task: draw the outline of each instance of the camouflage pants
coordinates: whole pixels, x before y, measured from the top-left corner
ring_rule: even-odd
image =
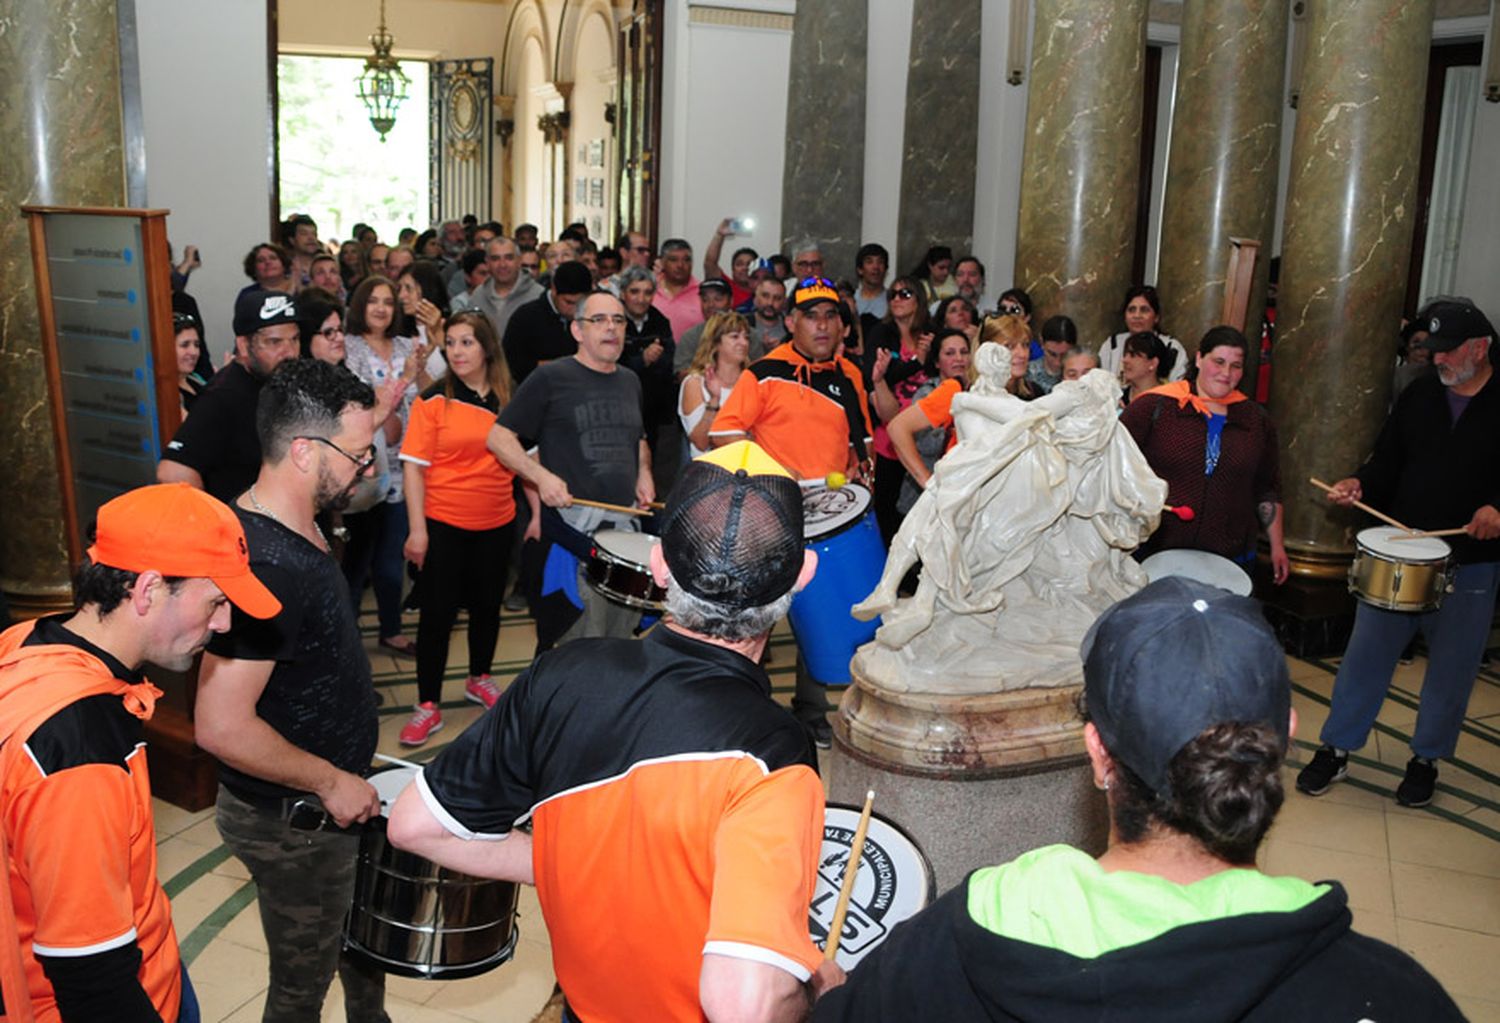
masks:
[[[343,926],[353,895],[358,834],[295,830],[274,816],[243,801],[221,786],[217,798],[217,827],[226,845],[245,864],[257,886],[259,909],[270,957],[270,976],[263,1023],[317,1023],[336,968],[344,990],[348,1023],[390,1023],[383,1007],[385,973],[341,954]]]

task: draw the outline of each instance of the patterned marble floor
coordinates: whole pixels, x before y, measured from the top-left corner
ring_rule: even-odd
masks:
[[[1486,667],[1476,684],[1455,761],[1442,765],[1438,798],[1424,810],[1402,809],[1390,797],[1403,771],[1425,660],[1420,659],[1399,669],[1371,744],[1351,759],[1350,778],[1316,801],[1292,790],[1293,766],[1287,769],[1288,800],[1262,851],[1262,867],[1272,873],[1342,880],[1349,892],[1356,928],[1406,949],[1439,978],[1473,1021],[1500,1021],[1500,834],[1500,672]],[[259,1021],[268,965],[252,885],[242,865],[221,845],[210,810],[192,814],[156,801],[160,875],[173,902],[175,924],[207,1021]],[[393,978],[388,989],[388,1012],[397,1023],[525,1023],[536,1017],[553,990],[549,942],[532,889],[523,889],[519,913],[520,938],[514,960],[481,977],[438,983]],[[414,756],[398,747],[397,734],[415,697],[412,662],[380,652],[367,628],[367,646],[385,704],[381,713],[380,752],[426,761],[477,717],[480,708],[462,700],[463,644],[455,635],[442,708],[447,727]],[[1299,765],[1309,758],[1326,711],[1337,661],[1292,660],[1290,664],[1301,731],[1293,758]],[[502,627],[495,675],[506,683],[527,663],[534,639],[529,618],[507,614]],[[771,673],[778,699],[790,701],[794,652],[790,636],[781,630],[773,639]],[[343,1020],[342,997],[336,981],[322,1015],[325,1021]]]

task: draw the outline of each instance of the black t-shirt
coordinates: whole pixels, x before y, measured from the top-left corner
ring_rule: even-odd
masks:
[[[567,319],[561,316],[552,305],[550,290],[537,299],[519,306],[508,322],[502,346],[513,379],[519,384],[525,381],[540,363],[567,358],[577,352],[577,341],[573,338]]]
[[[161,457],[180,463],[198,472],[207,492],[229,504],[256,479],[260,469],[261,451],[255,425],[256,407],[262,383],[239,363],[232,363],[216,374],[194,404],[191,417],[185,420]]]
[[[574,497],[625,505],[634,504],[638,471],[639,443],[643,438],[640,383],[634,373],[620,369],[604,374],[588,368],[574,357],[542,365],[524,382],[497,419],[500,424],[516,433],[525,444],[538,446],[541,464],[564,480]]]
[[[323,758],[340,769],[362,775],[367,772],[377,744],[378,722],[371,673],[344,577],[335,559],[274,519],[234,507],[245,531],[253,573],[278,597],[284,610],[269,621],[256,620],[234,609],[231,630],[210,640],[209,651],[224,658],[277,661],[258,703],[256,713],[291,744]],[[292,796],[298,792],[221,765],[219,774],[225,786],[243,796]]]

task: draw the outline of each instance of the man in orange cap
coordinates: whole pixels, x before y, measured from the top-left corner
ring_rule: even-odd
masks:
[[[0,887],[0,981],[7,1020],[195,1021],[198,1010],[179,957],[167,898],[159,882],[143,727],[160,692],[143,677],[143,663],[185,671],[213,634],[229,627],[231,602],[246,614],[265,619],[280,613],[280,603],[251,572],[243,529],[231,510],[209,494],[178,482],[135,489],[107,503],[98,511],[96,538],[74,580],[76,612],[19,624],[0,635],[0,866],[11,882]]]

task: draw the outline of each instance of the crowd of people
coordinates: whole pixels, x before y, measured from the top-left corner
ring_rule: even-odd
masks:
[[[829,746],[829,694],[799,658],[791,716],[774,704],[763,662],[769,633],[819,568],[803,530],[803,488],[839,476],[865,485],[887,544],[954,440],[953,399],[972,384],[980,347],[1010,369],[1006,392],[1023,402],[1100,369],[1121,382],[1121,421],[1168,488],[1168,513],[1139,556],[1184,547],[1252,568],[1263,535],[1271,582],[1288,579],[1275,418],[1241,388],[1250,341],[1235,327],[1216,326],[1188,349],[1164,331],[1154,288],[1131,287],[1111,337],[1084,339],[1066,315],[1034,323],[1032,297],[1015,286],[991,296],[980,259],[938,245],[894,278],[885,248],[862,245],[846,280],[830,272],[814,239],[765,255],[741,245],[720,265],[736,224],[720,223],[696,266],[691,242],[628,232],[602,247],[577,223],[548,243],[535,228],[455,219],[386,244],[365,224],[331,245],[308,215],[248,252],[229,356],[214,373],[202,319],[187,292],[196,253],[175,267],[174,330],[184,419],[149,486],[105,505],[78,581],[78,610],[0,635],[0,737],[11,948],[0,960],[6,1005],[29,995],[37,1019],[197,1020],[197,1009],[155,868],[146,773],[136,743],[155,698],[141,664],[188,665],[200,652],[196,742],[221,761],[217,827],[255,880],[271,966],[265,1020],[314,1019],[337,972],[350,1021],[385,1021],[383,972],[341,947],[362,823],[383,809],[367,777],[377,741],[377,697],[358,622],[366,586],[374,588],[379,649],[414,661],[418,695],[399,741],[419,747],[442,727],[441,691],[458,610],[468,610],[466,696],[486,712],[419,775],[390,812],[390,840],[454,870],[536,884],[570,1020],[1154,1018],[1188,983],[1209,993],[1187,1016],[1247,1019],[1306,1014],[1459,1018],[1438,984],[1402,953],[1352,932],[1342,888],[1261,875],[1254,854],[1283,801],[1280,772],[1295,725],[1284,656],[1254,602],[1193,581],[1162,579],[1103,614],[1083,644],[1087,756],[1111,813],[1109,848],[1099,857],[1056,846],[972,875],[846,977],[807,936],[824,812],[816,749]],[[1439,300],[1401,338],[1411,365],[1374,453],[1329,499],[1383,503],[1419,529],[1463,525],[1454,595],[1435,611],[1408,615],[1362,605],[1318,753],[1296,784],[1312,796],[1338,781],[1368,734],[1399,649],[1421,628],[1435,648],[1400,803],[1430,802],[1439,758],[1451,756],[1500,585],[1500,436],[1490,322],[1467,300]],[[599,593],[586,578],[590,538],[603,529],[633,532],[658,507],[648,572],[667,596],[661,626]],[[504,691],[490,675],[504,606],[518,599],[536,619],[537,657]],[[654,921],[630,937],[619,918]]]

